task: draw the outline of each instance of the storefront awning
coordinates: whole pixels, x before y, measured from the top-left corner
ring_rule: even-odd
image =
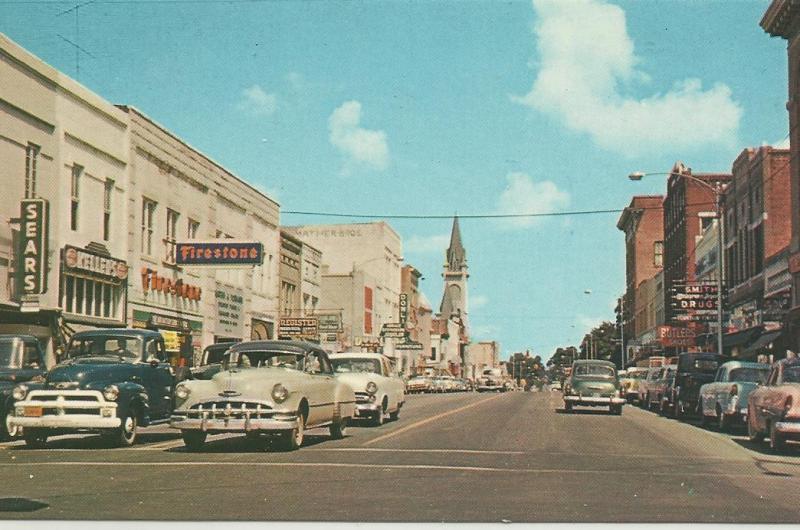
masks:
[[[762,331],[763,327],[753,327],[735,333],[727,334],[723,337],[723,347],[728,348],[740,346],[748,344],[754,340]]]
[[[761,350],[772,348],[771,347],[772,343],[781,335],[781,331],[771,331],[763,334],[742,352],[742,356],[753,356],[763,352]]]

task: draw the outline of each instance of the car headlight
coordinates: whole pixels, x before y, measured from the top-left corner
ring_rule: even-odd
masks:
[[[119,388],[115,385],[107,385],[103,391],[103,395],[106,400],[111,401],[116,401],[119,395]]]
[[[377,385],[373,382],[369,382],[366,386],[366,392],[369,394],[373,394],[377,392]]]
[[[276,403],[282,403],[288,398],[289,392],[282,384],[279,383],[274,386],[272,390],[271,395],[273,399]]]
[[[12,396],[14,400],[19,401],[24,400],[27,395],[28,391],[28,386],[23,384],[15,386],[12,392]]]
[[[178,384],[175,390],[175,396],[179,399],[185,399],[190,395],[190,390],[188,386],[184,384]]]

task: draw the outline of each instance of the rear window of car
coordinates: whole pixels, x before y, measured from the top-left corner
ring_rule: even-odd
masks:
[[[694,368],[704,371],[716,371],[719,365],[718,361],[705,359],[697,359],[694,363]]]
[[[615,371],[613,367],[602,365],[582,364],[576,366],[574,370],[574,376],[589,376],[614,377]]]

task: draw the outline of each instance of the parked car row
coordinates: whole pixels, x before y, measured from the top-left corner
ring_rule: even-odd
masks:
[[[28,446],[43,447],[52,435],[88,432],[99,433],[115,446],[133,446],[140,427],[162,423],[179,430],[188,449],[200,449],[209,434],[239,432],[256,441],[266,439],[289,451],[302,445],[306,428],[327,427],[332,438],[343,437],[350,420],[364,418],[374,425],[397,419],[406,397],[403,381],[391,372],[388,359],[379,354],[361,353],[329,354],[314,344],[295,341],[259,341],[234,343],[206,359],[205,369],[179,373],[169,364],[164,342],[159,332],[135,329],[107,329],[75,333],[60,363],[45,373],[38,344],[25,337],[0,337],[0,389],[3,393],[3,430],[7,436],[21,435]]]
[[[433,393],[456,392],[470,391],[474,390],[474,383],[468,379],[455,378],[449,375],[442,375],[440,376],[416,376],[409,379],[406,383],[406,393]]]
[[[746,429],[748,438],[754,442],[767,442],[774,451],[786,450],[788,440],[800,440],[800,359],[794,358],[780,360],[772,365],[745,361],[728,360],[714,353],[683,353],[678,356],[677,364],[648,369],[645,377],[639,379],[638,394],[634,399],[640,406],[674,418],[699,418],[701,426],[713,427],[722,432],[729,432],[737,428]]]

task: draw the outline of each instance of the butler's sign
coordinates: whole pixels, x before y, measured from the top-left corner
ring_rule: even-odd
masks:
[[[244,242],[229,240],[210,242],[176,242],[176,265],[236,266],[262,265],[264,254],[262,242]]]
[[[46,282],[47,276],[47,235],[49,210],[47,201],[43,199],[25,199],[21,201],[20,236],[20,248],[19,273],[20,290],[22,294],[27,295],[41,294],[46,292],[47,288]]]

